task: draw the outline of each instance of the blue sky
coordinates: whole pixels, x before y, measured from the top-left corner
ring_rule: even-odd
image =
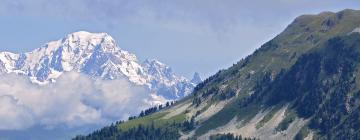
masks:
[[[0,51],[27,52],[39,47],[49,41],[59,39],[72,32],[83,30],[93,32],[107,32],[116,39],[120,47],[136,54],[141,61],[147,58],[155,58],[171,66],[175,72],[190,77],[196,70],[204,77],[211,75],[220,69],[228,67],[242,58],[250,54],[263,43],[282,31],[294,18],[302,14],[312,14],[324,11],[337,11],[347,8],[360,9],[360,3],[355,0],[274,0],[254,0],[250,1],[242,0],[178,0],[173,1],[157,0],[110,0],[104,1],[96,0],[0,0],[0,40],[1,44]]]

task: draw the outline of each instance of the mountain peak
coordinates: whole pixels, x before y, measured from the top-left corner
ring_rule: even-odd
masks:
[[[102,33],[104,32],[98,33],[93,33],[86,31],[76,31],[78,32],[74,32],[67,35],[68,37],[72,36],[70,37],[75,37],[81,39],[87,39],[96,38],[94,37],[99,38],[103,38],[107,36],[110,36],[106,33]]]
[[[200,84],[198,83],[202,82],[202,80],[199,73],[197,72],[195,72],[191,81],[191,82],[195,84]]]
[[[91,77],[104,79],[108,80],[124,78],[128,80],[135,85],[146,86],[151,92],[173,100],[188,94],[192,91],[193,85],[190,81],[181,76],[175,75],[169,66],[154,59],[149,59],[142,63],[138,62],[136,55],[124,50],[120,49],[113,38],[106,33],[94,33],[83,31],[78,31],[67,35],[62,39],[55,41],[51,41],[44,46],[27,53],[17,54],[6,52],[0,52],[0,73],[15,73],[29,76],[33,83],[44,84],[55,82],[64,72],[73,71],[85,74]]]
[[[165,64],[155,59],[148,59],[144,61],[143,65],[146,71],[150,73],[155,76],[159,77],[163,77],[164,76],[170,78],[171,78],[173,74],[172,69]]]
[[[61,43],[66,45],[69,46],[74,49],[78,48],[83,49],[88,49],[92,50],[96,47],[99,46],[105,51],[114,51],[118,49],[117,45],[115,41],[112,36],[111,36],[106,33],[93,33],[85,31],[79,31],[77,32],[71,33],[61,40]]]
[[[152,66],[166,68],[167,66],[163,63],[155,59],[146,59],[144,62],[144,64],[147,64]]]
[[[326,11],[316,14],[307,14],[299,16],[295,19],[295,21],[302,20],[309,20],[315,18],[327,18],[333,16],[337,16],[337,18],[341,19],[343,17],[351,16],[355,14],[355,15],[359,15],[357,14],[360,13],[360,10],[346,9],[336,12]]]

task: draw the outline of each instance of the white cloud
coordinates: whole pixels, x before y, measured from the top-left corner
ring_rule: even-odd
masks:
[[[137,113],[141,110],[150,106],[149,101],[151,97],[145,89],[141,87],[135,87],[125,80],[114,80],[108,81],[94,80],[75,72],[64,73],[54,84],[42,86],[34,85],[25,77],[11,74],[0,75],[0,130],[12,130],[25,129],[35,125],[39,126],[43,126],[47,128],[54,128],[58,126],[78,127],[86,125],[101,125],[112,122],[116,120],[124,119],[130,115]]]
[[[4,95],[5,96],[0,96],[0,114],[1,118],[0,129],[2,130],[7,129],[16,129],[27,128],[33,124],[34,123],[31,112],[16,99],[12,96],[8,96]]]

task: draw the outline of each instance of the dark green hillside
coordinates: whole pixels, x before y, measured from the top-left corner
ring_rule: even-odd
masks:
[[[325,12],[315,15],[304,15],[297,18],[280,34],[273,39],[263,45],[252,54],[226,70],[221,70],[198,85],[194,90],[193,94],[170,107],[150,115],[132,120],[103,129],[86,136],[78,137],[78,139],[96,139],[100,138],[113,139],[121,139],[128,135],[132,136],[125,139],[154,139],[153,135],[157,135],[156,139],[187,139],[226,138],[228,133],[235,133],[229,136],[230,139],[239,136],[266,139],[302,139],[306,137],[316,139],[360,139],[360,38],[360,33],[351,33],[355,28],[360,27],[360,11],[347,9],[337,13]],[[142,137],[135,135],[138,133],[143,133]]]
[[[351,123],[346,120],[358,120],[358,111],[360,106],[359,89],[360,82],[358,78],[360,67],[360,34],[353,34],[342,37],[336,37],[331,39],[320,48],[316,48],[313,52],[303,55],[299,59],[291,69],[286,72],[280,74],[275,80],[265,87],[263,91],[254,94],[265,98],[260,98],[268,105],[272,105],[284,102],[293,102],[292,108],[296,111],[299,116],[305,118],[311,118],[309,125],[310,128],[318,130],[320,137],[326,139],[354,139],[359,138],[359,128],[358,121],[354,121],[348,128],[343,129],[341,133],[337,131],[339,127],[345,125],[342,123]]]

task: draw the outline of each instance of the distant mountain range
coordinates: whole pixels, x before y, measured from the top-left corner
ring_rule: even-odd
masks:
[[[140,63],[135,55],[119,48],[115,40],[109,35],[105,33],[91,33],[84,31],[80,31],[67,35],[66,37],[59,40],[50,42],[43,46],[30,52],[18,54],[7,52],[0,52],[0,73],[15,73],[20,75],[24,75],[29,77],[33,83],[41,84],[47,84],[52,82],[56,82],[57,78],[66,72],[73,71],[88,75],[94,78],[100,78],[106,80],[110,80],[122,78],[126,79],[135,85],[146,86],[150,92],[163,97],[168,100],[174,100],[179,99],[187,95],[191,92],[195,85],[194,83],[184,77],[175,74],[170,67],[154,59],[149,59],[142,63]],[[195,83],[201,81],[197,75]]]
[[[345,140],[360,140],[360,11],[348,9],[336,13],[332,12],[324,12],[314,15],[303,15],[298,17],[281,33],[263,45],[252,54],[225,70],[221,70],[196,86],[192,94],[174,105],[151,114],[133,119],[124,122],[120,121],[113,125],[104,128],[86,136],[79,136],[74,139],[79,140],[108,139],[125,139],[129,140],[144,139],[162,139],[171,140],[175,139],[226,140],[237,140],[247,138],[282,140],[324,139]]]

